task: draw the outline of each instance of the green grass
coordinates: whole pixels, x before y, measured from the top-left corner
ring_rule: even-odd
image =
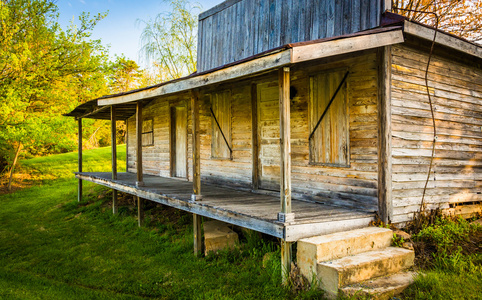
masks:
[[[163,207],[152,206],[146,212],[146,227],[138,229],[135,207],[126,203],[115,217],[110,211],[111,190],[85,181],[83,203],[77,203],[77,182],[72,175],[77,169],[77,152],[23,160],[20,169],[31,175],[32,187],[10,194],[0,195],[0,299],[231,299],[319,299],[323,296],[317,289],[295,293],[288,288],[281,287],[279,252],[278,243],[259,239],[258,235],[247,235],[241,248],[202,258],[195,258],[192,253],[192,218],[190,214]],[[434,224],[426,227],[414,236],[417,241],[433,248],[430,259],[422,265],[424,276],[419,276],[414,284],[399,299],[482,299],[482,256],[479,248],[471,246],[475,236],[482,234],[481,227],[459,220],[440,219]],[[84,171],[110,171],[110,148],[102,148],[84,152]],[[119,171],[125,170],[125,145],[118,148]],[[264,253],[274,252],[269,261],[262,267]]]
[[[165,211],[174,221],[168,224],[158,222],[147,213],[147,227],[138,229],[134,209],[127,207],[120,209],[121,213],[115,216],[110,213],[110,191],[97,185],[84,183],[84,199],[81,204],[76,201],[77,185],[72,173],[77,169],[77,153],[68,153],[26,160],[22,164],[23,170],[35,174],[36,181],[34,186],[12,194],[0,195],[0,299],[142,299],[147,298],[178,299],[274,299],[320,297],[320,292],[316,291],[294,294],[288,289],[280,287],[280,269],[279,254],[269,261],[266,268],[262,267],[263,254],[269,251],[278,251],[277,244],[250,239],[248,244],[254,247],[245,247],[204,258],[195,258],[192,253],[192,217],[188,214],[160,207],[155,209]],[[110,148],[103,148],[84,152],[84,171],[110,171]],[[119,147],[119,158],[125,157],[125,147]],[[119,166],[125,166],[125,160],[119,159]]]
[[[472,223],[460,218],[437,218],[434,224],[426,226],[413,236],[415,244],[418,249],[417,253],[423,273],[417,277],[415,283],[404,292],[404,299],[482,299],[482,226]]]

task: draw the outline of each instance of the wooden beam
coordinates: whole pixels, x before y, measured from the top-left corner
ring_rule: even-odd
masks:
[[[201,255],[203,250],[202,239],[202,216],[197,214],[193,214],[193,223],[194,243],[194,254],[195,256],[199,256]]]
[[[295,47],[293,49],[292,63],[297,63],[332,56],[370,49],[404,42],[403,34],[402,30],[395,30],[393,31],[385,32],[335,40]]]
[[[79,118],[78,121],[78,172],[82,174],[82,118]],[[82,198],[82,179],[78,179],[78,202],[81,202]]]
[[[279,104],[280,126],[280,175],[280,188],[281,208],[281,212],[278,217],[279,221],[284,223],[294,221],[294,214],[292,214],[291,203],[291,155],[290,122],[290,67],[285,67],[280,69],[279,70]]]
[[[435,42],[439,44],[475,57],[482,58],[482,47],[475,44],[445,33],[438,31]],[[432,41],[434,37],[435,30],[432,28],[430,28],[405,20],[404,25],[404,32],[411,35],[427,40]]]
[[[284,240],[281,240],[281,258],[282,278],[282,282],[284,285],[288,284],[289,280],[289,275],[291,270],[292,254],[292,242],[288,242]]]
[[[137,179],[136,185],[139,186],[143,186],[143,178],[142,155],[142,122],[143,124],[142,109],[143,109],[141,100],[137,102],[136,111],[136,148],[137,146],[136,157]]]
[[[191,93],[191,102],[192,124],[192,152],[193,184],[193,188],[192,201],[202,200],[201,191],[201,178],[200,145],[200,134],[199,128],[200,124],[199,117],[199,95],[198,91],[194,90]]]
[[[137,197],[138,215],[138,226],[141,227],[144,225],[144,199],[138,196]]]
[[[251,87],[252,119],[252,186],[253,190],[259,190],[259,149],[258,124],[257,101],[258,101],[257,96],[257,85],[252,83]]]
[[[110,107],[106,106],[108,107],[103,107],[95,109],[95,110],[84,114],[78,117],[79,119],[83,118],[87,118],[88,117],[104,111],[108,109]]]
[[[102,106],[132,102],[141,99],[147,99],[193,89],[238,78],[249,76],[289,64],[291,57],[291,48],[277,52],[252,60],[241,63],[228,67],[205,74],[177,80],[158,87],[153,88],[115,97],[98,100],[98,105]]]
[[[359,228],[367,227],[370,222],[374,220],[374,215],[370,216],[360,216],[356,218],[342,219],[325,220],[322,222],[315,223],[317,222],[294,224],[288,224],[285,228],[285,236],[284,240],[288,242],[295,242],[302,238],[306,238],[314,236],[323,235],[329,234],[337,232],[347,231]]]
[[[111,145],[112,167],[112,179],[115,180],[117,179],[117,163],[116,130],[116,110],[115,106],[111,106]],[[114,188],[112,191],[112,208],[113,214],[117,214],[117,192]]]
[[[387,46],[380,49],[378,53],[378,66],[379,70],[378,79],[378,89],[379,93],[378,98],[378,183],[378,213],[381,220],[386,223],[390,222],[392,215],[392,142],[391,119],[391,46]]]

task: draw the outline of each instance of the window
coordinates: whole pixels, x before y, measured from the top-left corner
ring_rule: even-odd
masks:
[[[230,159],[231,157],[231,95],[229,91],[222,91],[224,92],[212,93],[212,99],[212,158]]]
[[[347,70],[335,70],[335,71],[320,73],[310,77],[310,102],[309,106],[310,114],[310,133],[313,134],[310,140],[310,163],[322,165],[343,166],[349,166],[349,160],[348,137],[349,132],[348,128],[349,120],[348,109],[347,88],[346,79],[341,86],[336,96],[315,131],[315,128],[333,96],[347,74]]]
[[[142,123],[142,146],[153,146],[154,144],[154,140],[153,123],[153,119],[144,119]]]

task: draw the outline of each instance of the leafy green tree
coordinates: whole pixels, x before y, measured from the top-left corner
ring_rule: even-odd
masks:
[[[168,80],[178,78],[193,73],[196,69],[197,27],[197,13],[201,10],[200,6],[191,5],[188,0],[166,0],[172,8],[172,12],[167,14],[163,13],[158,14],[155,19],[146,21],[138,20],[144,27],[141,37],[141,52],[149,63],[150,61],[157,69],[158,75],[163,80]]]
[[[0,0],[0,149],[9,149],[11,153],[3,153],[3,158],[10,163],[10,176],[8,190],[11,186],[11,177],[22,148],[42,148],[57,152],[72,149],[74,145],[67,132],[72,132],[75,125],[60,115],[82,102],[105,93],[105,79],[99,73],[106,60],[105,50],[98,41],[90,40],[91,29],[106,15],[99,14],[92,18],[87,14],[82,14],[79,18],[80,23],[79,27],[72,25],[66,31],[62,30],[57,22],[58,10],[53,0]]]

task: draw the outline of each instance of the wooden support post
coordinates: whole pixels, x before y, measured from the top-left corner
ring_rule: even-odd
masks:
[[[78,172],[81,173],[82,171],[82,118],[79,118],[78,121]],[[82,180],[80,179],[78,179],[78,202],[81,202],[82,198]]]
[[[199,95],[198,91],[194,90],[191,93],[191,102],[192,124],[192,153],[193,175],[193,188],[192,201],[198,201],[202,199],[201,190],[201,180],[200,153],[200,147],[199,124]],[[202,218],[201,215],[193,214],[193,233],[194,255],[199,256],[202,252],[202,226],[201,222]]]
[[[257,94],[257,85],[252,83],[251,90],[252,116],[252,186],[253,190],[259,190],[259,145],[258,128],[258,124],[257,101],[258,103]]]
[[[199,95],[197,91],[193,90],[191,94],[191,102],[192,124],[192,162],[193,172],[193,188],[192,201],[202,200],[201,191],[201,180],[200,151],[200,146],[199,123]]]
[[[391,120],[391,47],[387,46],[379,49],[378,58],[379,77],[378,82],[379,97],[378,102],[378,160],[378,210],[379,216],[384,223],[390,223],[392,212],[392,143]]]
[[[128,172],[129,161],[128,161],[129,143],[128,144],[129,136],[128,123],[128,119],[125,120],[126,131],[125,136],[126,154],[126,172]]]
[[[201,215],[193,214],[193,224],[194,244],[194,255],[199,257],[202,253],[202,224],[201,219],[202,221],[202,217]]]
[[[278,221],[285,223],[291,222],[295,219],[291,209],[291,168],[290,123],[290,67],[285,67],[279,70],[279,102],[280,124],[280,147],[281,151],[280,168],[280,187],[281,211],[278,215]]]
[[[138,214],[138,226],[141,227],[143,226],[144,222],[144,199],[138,196],[137,196]]]
[[[136,145],[137,149],[136,154],[137,179],[136,186],[143,186],[144,184],[143,179],[142,156],[142,125],[143,121],[142,112],[142,102],[138,100],[136,110]]]
[[[117,160],[116,139],[116,110],[115,106],[111,106],[111,142],[112,164],[112,180],[116,180],[117,178]],[[112,191],[112,206],[113,214],[117,214],[117,192],[114,188]]]
[[[287,242],[283,239],[281,242],[281,258],[282,278],[282,282],[283,284],[287,284],[291,268],[292,256],[292,242]]]

